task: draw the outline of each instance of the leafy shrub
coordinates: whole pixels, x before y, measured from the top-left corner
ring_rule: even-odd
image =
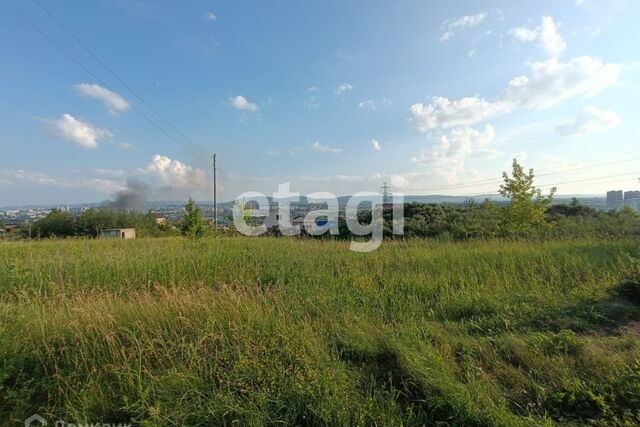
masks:
[[[604,396],[598,394],[584,385],[580,384],[571,389],[554,392],[550,395],[545,403],[546,408],[554,418],[565,419],[563,418],[576,419],[594,419],[602,416],[608,413],[610,409]]]

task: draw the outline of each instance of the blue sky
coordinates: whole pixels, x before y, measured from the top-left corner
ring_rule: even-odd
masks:
[[[210,153],[218,153],[222,198],[228,201],[244,191],[276,192],[278,183],[289,181],[294,192],[328,191],[341,194],[378,189],[384,181],[407,194],[476,194],[495,191],[500,175],[515,157],[541,174],[538,182],[544,188],[557,183],[560,193],[602,193],[610,188],[633,189],[638,188],[640,67],[639,27],[640,3],[628,0],[581,0],[523,2],[415,1],[189,1],[71,1],[47,2],[4,0],[0,4],[0,142],[0,206],[30,203],[71,203],[106,200],[133,180],[148,184],[153,199],[196,197],[203,200],[211,193]]]

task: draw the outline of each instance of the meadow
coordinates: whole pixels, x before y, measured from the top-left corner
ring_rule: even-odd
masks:
[[[125,241],[65,240],[0,243],[0,425],[19,425],[32,413],[76,423],[105,422],[150,426],[173,425],[500,425],[636,425],[640,424],[640,246],[639,240],[493,241],[441,242],[430,240],[391,241],[369,254],[350,252],[346,241],[282,238],[212,237],[194,240],[174,237]]]

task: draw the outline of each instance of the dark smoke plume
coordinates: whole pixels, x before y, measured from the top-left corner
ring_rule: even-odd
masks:
[[[144,210],[148,197],[149,187],[145,183],[132,179],[127,179],[126,188],[120,191],[115,194],[115,199],[106,203],[106,206],[110,208],[117,209]]]

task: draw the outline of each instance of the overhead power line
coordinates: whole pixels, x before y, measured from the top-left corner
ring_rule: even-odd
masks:
[[[635,157],[611,162],[599,163],[572,168],[548,172],[544,172],[535,174],[536,178],[561,174],[573,172],[617,164],[640,160],[640,157]],[[487,180],[470,182],[457,185],[441,186],[442,187],[421,189],[419,191],[438,191],[453,190],[492,184],[499,184],[504,181],[501,179],[489,179]]]
[[[198,158],[202,157],[205,153],[203,148],[196,144],[147,101],[77,36],[70,30],[48,9],[44,6],[40,0],[32,0],[36,5],[85,51],[108,73],[133,95],[136,99],[158,117],[162,123],[181,137],[184,141],[179,140],[133,104],[132,109],[151,125],[173,142],[177,144]],[[31,27],[79,67],[99,83],[108,88],[106,83],[65,48],[37,26],[34,22],[11,5],[5,0],[0,0],[4,4]],[[638,160],[640,156],[616,161],[536,174],[536,177],[550,176]],[[422,189],[419,191],[436,191],[453,190],[500,183],[502,179],[491,179],[456,185],[445,186],[434,188]],[[631,175],[636,173],[612,175],[607,177],[590,178],[545,185],[549,186],[597,180]]]
[[[72,54],[37,26],[34,22],[11,5],[5,0],[0,0],[3,4],[24,21],[32,28],[67,57],[90,76],[103,86],[108,87],[108,84],[106,83]],[[134,105],[132,105],[132,109],[146,121],[173,142],[179,145],[197,158],[200,158],[203,154],[203,150],[194,143],[186,144],[173,136],[146,114]],[[154,111],[147,103],[142,100],[142,103]],[[130,88],[126,86],[129,90]]]
[[[49,10],[38,0],[33,0],[36,5],[47,15],[81,47],[99,64],[113,77],[119,82],[137,99],[157,116],[161,121],[184,139],[189,144],[194,146],[197,150],[201,150],[201,148],[175,126],[163,115],[151,105],[146,100],[103,61],[78,37],[71,31]]]
[[[560,182],[545,184],[538,185],[538,187],[554,187],[560,185],[594,181],[601,181],[613,178],[617,178],[625,176],[637,176],[640,172],[631,172],[629,173],[618,174],[612,175],[589,178]],[[472,197],[484,195],[489,195],[486,191],[481,193],[473,194],[468,196]]]
[[[560,185],[577,183],[582,182],[589,182],[594,181],[598,182],[610,179],[615,178],[630,176],[637,176],[640,172],[631,172],[629,173],[625,173],[606,176],[597,177],[575,180],[560,182],[549,184],[540,184],[539,187],[552,187]]]

